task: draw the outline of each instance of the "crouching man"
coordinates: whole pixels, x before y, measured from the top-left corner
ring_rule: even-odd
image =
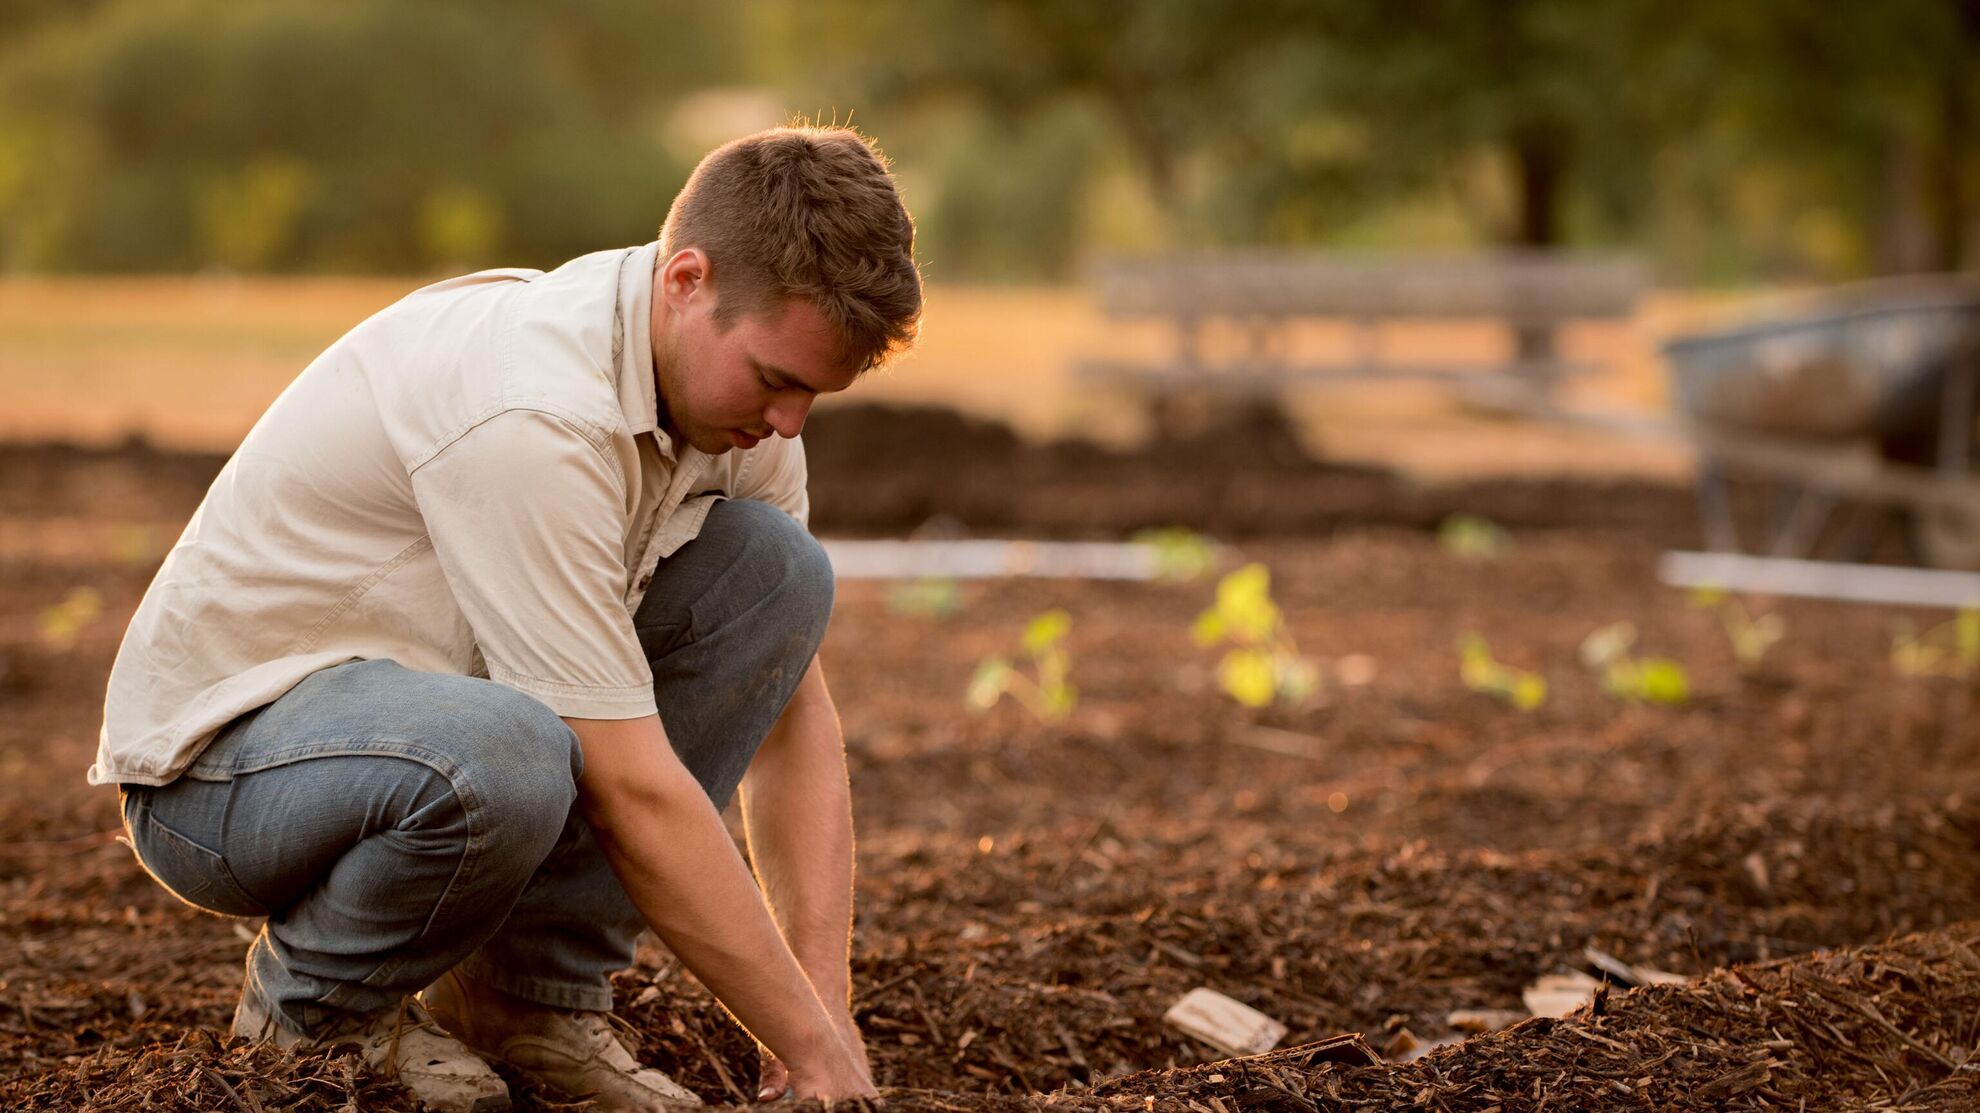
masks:
[[[268,917],[249,950],[234,1033],[299,1049],[351,1043],[435,1110],[506,1110],[510,1097],[488,1059],[607,1110],[658,1109],[696,1101],[663,1073],[639,1066],[607,1025],[610,974],[631,964],[636,934],[649,925],[763,1046],[763,1094],[843,1099],[875,1089],[848,1002],[853,824],[839,723],[815,654],[832,608],[833,575],[810,534],[801,428],[816,396],[839,390],[913,341],[922,303],[909,220],[878,151],[845,128],[782,128],[710,153],[675,200],[656,244],[583,256],[552,271],[487,271],[421,289],[359,325],[312,362],[272,405],[226,465],[145,595],[114,663],[93,783],[119,784],[125,821],[142,865],[181,900],[222,915]],[[756,883],[718,814],[739,787]]]

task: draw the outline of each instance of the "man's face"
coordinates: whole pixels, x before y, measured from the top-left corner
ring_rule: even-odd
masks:
[[[663,261],[657,270],[651,324],[662,424],[672,436],[714,456],[735,448],[749,448],[768,436],[797,437],[817,395],[846,389],[857,376],[835,365],[836,335],[813,304],[802,298],[787,299],[781,306],[736,318],[725,331],[714,319],[716,296],[703,253],[691,248]]]

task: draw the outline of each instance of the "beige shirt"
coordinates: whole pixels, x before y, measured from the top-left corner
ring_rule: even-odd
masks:
[[[485,677],[534,696],[564,717],[620,719],[656,713],[651,675],[631,622],[659,561],[696,536],[714,499],[725,495],[765,500],[806,522],[805,462],[800,441],[776,438],[714,458],[671,439],[658,425],[649,318],[656,245],[584,255],[552,271],[492,270],[424,287],[365,321],[326,350],[275,400],[222,470],[142,599],[112,669],[92,783],[164,784],[185,770],[225,723],[278,697],[314,671],[356,659],[390,659],[415,670]]]

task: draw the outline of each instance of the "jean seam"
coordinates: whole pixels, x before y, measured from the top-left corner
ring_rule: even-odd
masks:
[[[247,767],[234,770],[234,778],[316,758],[382,754],[421,764],[443,777],[462,808],[468,830],[460,862],[419,931],[422,938],[432,931],[432,925],[462,889],[461,881],[485,853],[486,829],[482,803],[470,779],[451,758],[408,740],[386,736],[300,744],[262,757]],[[407,966],[411,957],[389,958],[362,978],[355,979],[355,984],[375,989]],[[319,1003],[335,1008],[346,1008],[350,1002],[349,983],[340,983],[327,992]]]
[[[257,757],[253,762],[230,769],[229,779],[260,772],[305,760],[326,757],[381,755],[401,757],[426,765],[446,778],[451,785],[457,785],[462,775],[460,768],[447,755],[428,749],[415,740],[391,736],[377,735],[297,744]]]
[[[431,933],[434,924],[467,887],[462,879],[470,876],[485,852],[488,832],[482,802],[463,772],[452,762],[428,752],[433,759],[423,762],[444,777],[462,810],[467,830],[460,859],[454,872],[431,909],[416,938],[423,939]],[[374,988],[389,981],[414,960],[415,956],[405,955],[396,959],[388,958],[359,982]]]

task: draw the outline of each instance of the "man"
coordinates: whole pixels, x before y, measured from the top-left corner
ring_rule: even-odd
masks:
[[[224,915],[268,917],[250,948],[234,1033],[297,1048],[352,1043],[436,1110],[506,1110],[510,1098],[485,1057],[607,1109],[659,1109],[696,1100],[659,1071],[641,1069],[609,1029],[610,972],[630,965],[636,934],[649,925],[764,1047],[762,1095],[833,1098],[873,1093],[864,1047],[850,1014],[851,814],[840,727],[815,654],[831,609],[832,573],[809,533],[800,429],[811,404],[912,343],[922,306],[910,222],[879,153],[846,128],[765,131],[712,152],[674,202],[657,244],[584,256],[551,272],[488,271],[418,290],[339,339],[276,400],[222,471],[140,604],[112,671],[93,783],[116,783],[142,865],[185,902]],[[759,892],[717,811],[738,788]]]

